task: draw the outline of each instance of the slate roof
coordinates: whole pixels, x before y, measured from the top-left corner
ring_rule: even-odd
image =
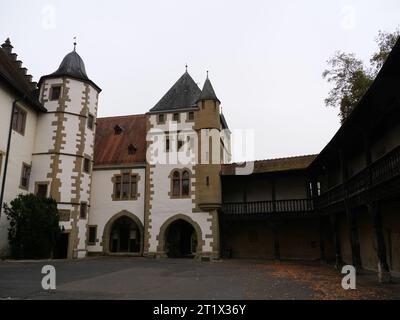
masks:
[[[0,78],[21,98],[26,102],[33,108],[38,111],[43,112],[47,111],[39,101],[38,98],[38,91],[36,83],[29,81],[23,70],[17,65],[16,59],[16,55],[14,53],[14,61],[11,57],[11,53],[12,47],[8,38],[0,49]]]
[[[94,154],[94,165],[97,166],[105,165],[134,164],[144,164],[146,160],[146,115],[131,115],[125,116],[99,118],[97,120]],[[129,145],[133,145],[136,149],[136,153],[132,155],[128,154]],[[123,131],[119,134],[115,134],[114,128],[118,125]]]
[[[74,50],[66,55],[62,61],[58,69],[54,72],[48,75],[42,77],[39,82],[40,83],[46,78],[65,77],[63,76],[69,77],[89,83],[94,86],[97,90],[102,91],[93,81],[91,81],[87,75],[84,62],[78,53]]]
[[[58,69],[58,70],[51,74],[49,75],[52,76],[62,76],[67,75],[72,76],[78,79],[87,80],[89,80],[88,76],[87,76],[84,63],[82,59],[76,51],[72,51],[64,57]]]
[[[303,155],[305,156],[300,156],[283,158],[262,160],[254,161],[254,169],[253,173],[264,173],[279,172],[297,170],[302,170],[307,169],[312,162],[318,155]],[[235,163],[231,164],[226,164],[222,165],[222,175],[235,175],[235,168],[238,167],[238,164]]]
[[[216,95],[211,83],[208,77],[207,77],[200,95],[197,101],[197,102],[203,100],[212,100],[220,102]]]
[[[198,106],[196,104],[201,93],[201,90],[192,78],[187,71],[180,77],[180,78],[152,109],[149,111],[152,112],[171,111],[183,109],[194,108]]]

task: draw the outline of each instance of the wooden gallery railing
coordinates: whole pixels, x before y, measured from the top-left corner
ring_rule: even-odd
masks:
[[[346,198],[349,199],[378,186],[394,178],[400,176],[400,145],[382,157],[352,177],[344,184],[339,185],[332,188],[323,193],[320,197],[317,198],[317,208],[324,208],[335,204],[342,201]]]
[[[312,199],[290,199],[288,200],[263,201],[240,203],[223,203],[222,208],[222,212],[225,214],[235,215],[252,214],[259,214],[282,213],[304,213],[313,211],[313,203]]]

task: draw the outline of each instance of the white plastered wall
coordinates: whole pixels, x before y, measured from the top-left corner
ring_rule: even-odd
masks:
[[[112,179],[114,175],[121,173],[121,170],[97,170],[93,171],[92,196],[91,206],[88,225],[93,226],[97,226],[97,238],[96,245],[88,246],[88,252],[103,252],[103,248],[101,244],[105,226],[113,216],[124,210],[129,212],[137,217],[141,222],[143,227],[144,222],[145,188],[145,168],[132,168],[132,173],[139,175],[138,190],[139,197],[135,200],[123,201],[112,201],[113,187]]]
[[[193,193],[190,198],[182,199],[171,199],[169,194],[171,187],[170,173],[175,169],[182,169],[186,168],[190,170],[192,175],[195,176],[195,166],[187,164],[158,164],[150,168],[150,182],[153,186],[153,193],[151,202],[150,217],[151,220],[148,231],[150,235],[149,242],[149,252],[157,252],[157,248],[159,243],[158,238],[161,226],[170,218],[179,214],[187,216],[197,223],[201,229],[202,233],[202,240],[204,244],[202,248],[202,252],[212,252],[211,242],[214,241],[208,236],[212,235],[211,223],[212,215],[208,212],[193,212],[195,205],[195,192],[194,188],[195,178],[191,178],[191,190]],[[149,115],[151,124],[156,130],[170,131],[171,129],[167,124],[172,121],[173,113],[166,114],[166,124],[157,125],[157,115]],[[180,119],[176,129],[179,130],[192,129],[194,122],[186,122],[187,112],[181,112]]]
[[[20,194],[25,194],[32,191],[29,187],[28,191],[20,188],[20,182],[23,162],[29,165],[32,165],[32,156],[37,119],[37,112],[22,103],[17,104],[27,112],[24,136],[12,130],[10,150],[4,197],[3,201],[8,204]],[[12,105],[15,98],[8,92],[0,88],[0,150],[6,153]],[[8,254],[8,230],[9,224],[3,210],[1,208],[0,225],[0,256],[4,256]],[[4,169],[4,165],[5,159],[3,159],[0,178],[3,179]]]

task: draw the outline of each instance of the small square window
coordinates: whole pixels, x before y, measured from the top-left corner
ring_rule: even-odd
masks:
[[[97,236],[97,226],[89,226],[88,229],[89,229],[88,244],[90,245],[94,245],[96,244]]]
[[[53,86],[51,89],[51,91],[50,100],[53,101],[59,100],[61,93],[61,86]]]
[[[37,188],[36,195],[40,197],[46,198],[47,197],[48,185],[46,184],[37,184]]]
[[[165,122],[165,118],[164,114],[159,114],[158,117],[158,122],[160,123],[164,123]]]
[[[94,128],[94,116],[90,114],[89,113],[87,121],[87,125],[90,130],[93,130]]]
[[[194,112],[192,111],[188,113],[188,119],[189,121],[193,121],[194,119]]]
[[[82,219],[86,219],[87,213],[87,203],[83,202],[82,202],[80,206],[80,218]]]
[[[31,170],[31,168],[29,165],[23,164],[22,169],[20,184],[20,187],[27,190],[29,186],[29,182]]]
[[[173,121],[179,122],[179,113],[174,113],[173,116]]]
[[[85,158],[84,161],[84,172],[86,173],[90,173],[90,159]]]

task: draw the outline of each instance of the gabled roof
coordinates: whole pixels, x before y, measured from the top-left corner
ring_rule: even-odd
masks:
[[[94,165],[96,166],[136,164],[144,164],[146,160],[146,115],[131,115],[127,116],[112,117],[102,118],[98,118],[97,122],[94,153]],[[129,148],[131,144],[136,148],[136,152],[133,154],[129,154]],[[115,134],[114,127],[119,126],[122,130],[120,134]]]
[[[16,61],[16,54],[12,53],[12,47],[8,38],[5,43],[0,48],[0,77],[20,98],[26,102],[33,108],[37,111],[43,112],[47,111],[39,101],[38,98],[38,92],[37,88],[36,83],[30,81],[31,77],[26,75],[26,68],[21,68],[21,61]]]
[[[187,71],[180,77],[180,78],[171,88],[161,99],[149,112],[154,112],[171,111],[183,109],[188,109],[197,107],[196,103],[201,93],[201,90],[192,78]]]
[[[198,99],[198,101],[205,100],[212,100],[220,102],[216,95],[208,76],[205,82],[201,93]]]
[[[305,156],[300,156],[283,158],[262,160],[254,161],[254,169],[253,173],[265,173],[280,172],[298,170],[303,170],[307,169],[312,162],[318,155],[303,155]],[[226,164],[222,165],[222,175],[235,175],[235,169],[241,167],[237,164],[234,163],[230,164]]]

